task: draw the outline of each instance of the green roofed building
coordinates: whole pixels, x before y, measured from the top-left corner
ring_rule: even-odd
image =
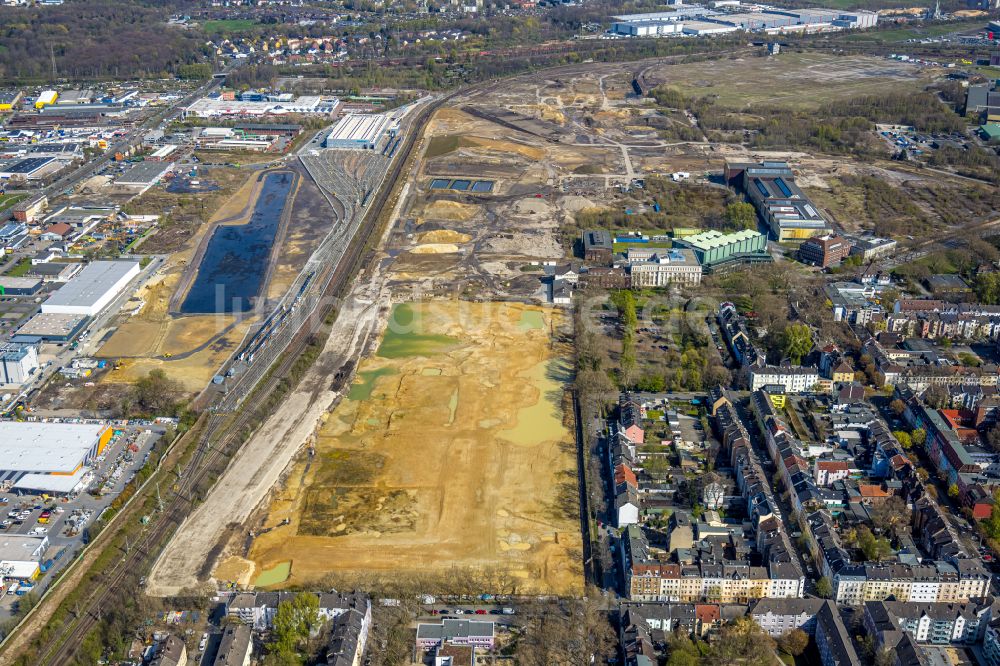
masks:
[[[1000,123],[986,123],[980,127],[980,133],[984,140],[989,141],[1000,141]]]
[[[773,260],[767,252],[767,239],[764,234],[751,230],[743,230],[727,234],[716,230],[710,230],[697,234],[674,240],[677,246],[691,248],[705,272],[715,272],[736,266],[769,262]]]

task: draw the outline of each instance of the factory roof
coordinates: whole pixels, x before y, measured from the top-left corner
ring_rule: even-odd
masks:
[[[39,312],[18,328],[12,341],[18,342],[29,338],[58,339],[68,338],[81,329],[87,317],[83,315]]]
[[[702,32],[706,31],[723,32],[729,32],[737,30],[736,26],[714,21],[704,20],[694,20],[692,21],[684,21],[683,26],[684,30],[690,32]]]
[[[32,289],[39,285],[41,280],[37,278],[21,277],[0,276],[0,287],[7,289]]]
[[[77,152],[81,149],[81,144],[77,142],[61,142],[57,143],[45,143],[36,145],[31,148],[31,154],[58,154],[67,153],[72,154]]]
[[[352,114],[344,115],[335,125],[327,137],[327,141],[337,141],[374,142],[380,137],[389,121],[389,116],[382,114]]]
[[[660,22],[665,21],[672,21],[689,16],[700,15],[715,14],[719,13],[699,5],[689,5],[685,4],[680,6],[676,9],[671,11],[618,15],[611,17],[615,20],[628,23],[654,21]]]
[[[94,447],[102,433],[107,429],[107,425],[27,422],[0,422],[0,469],[7,471],[74,473]]]
[[[31,174],[39,170],[55,159],[51,157],[31,157],[19,161],[3,169],[5,172],[13,174]]]
[[[759,232],[751,230],[743,230],[732,233],[726,234],[716,230],[709,230],[702,233],[685,237],[684,242],[693,248],[705,251],[724,246],[733,243],[737,243],[760,235]]]
[[[115,185],[150,185],[158,180],[168,171],[173,167],[172,163],[159,162],[153,161],[143,161],[136,164],[115,180]]]
[[[13,484],[13,488],[17,490],[63,494],[73,491],[81,482],[88,472],[87,468],[82,467],[71,474],[49,474],[29,473],[23,475]]]
[[[302,129],[302,125],[294,124],[270,123],[238,123],[233,126],[236,129],[255,131],[281,131],[296,132]]]
[[[86,266],[78,275],[68,282],[46,300],[45,305],[50,306],[74,306],[78,305],[89,306],[96,303],[123,278],[138,266],[138,262],[132,261],[94,261]]]
[[[24,561],[37,560],[41,554],[40,550],[45,544],[46,537],[39,537],[23,535],[15,535],[5,534],[0,539],[0,561]]]
[[[986,123],[980,127],[980,130],[987,140],[990,141],[1000,139],[1000,123]]]
[[[63,92],[58,101],[59,104],[71,104],[84,103],[88,102],[94,98],[94,91],[90,89],[85,89],[83,90],[68,90]]]
[[[150,155],[151,158],[162,158],[167,156],[174,152],[178,149],[178,146],[174,144],[167,144],[158,148],[155,152]]]

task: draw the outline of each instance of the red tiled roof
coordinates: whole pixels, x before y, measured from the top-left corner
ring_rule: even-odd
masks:
[[[696,604],[695,607],[696,617],[703,623],[711,624],[717,622],[721,619],[721,612],[718,605],[706,604]]]
[[[898,470],[911,465],[910,460],[901,454],[897,454],[890,459],[890,463],[894,470]]]
[[[816,468],[830,472],[837,471],[849,471],[849,466],[847,462],[841,461],[819,461]]]
[[[55,223],[47,228],[44,233],[49,233],[56,234],[63,237],[70,233],[72,229],[68,224],[64,223]]]
[[[638,486],[636,475],[631,468],[623,464],[620,464],[615,467],[615,484],[617,485],[622,483],[626,483],[634,487]]]

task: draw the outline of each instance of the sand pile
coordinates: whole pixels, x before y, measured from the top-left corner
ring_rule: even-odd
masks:
[[[465,243],[471,241],[471,236],[460,232],[444,229],[423,232],[417,235],[417,242],[422,244],[429,243]]]
[[[452,243],[431,243],[416,246],[410,251],[414,254],[446,254],[459,252],[458,246]]]
[[[432,218],[457,221],[466,221],[472,218],[478,212],[478,206],[451,201],[443,200],[438,200],[429,204],[424,211],[423,218]]]

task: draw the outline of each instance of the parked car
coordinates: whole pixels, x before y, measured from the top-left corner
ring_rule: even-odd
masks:
[[[475,612],[475,614],[479,615],[483,615],[487,614],[487,611],[483,609],[477,609]]]

